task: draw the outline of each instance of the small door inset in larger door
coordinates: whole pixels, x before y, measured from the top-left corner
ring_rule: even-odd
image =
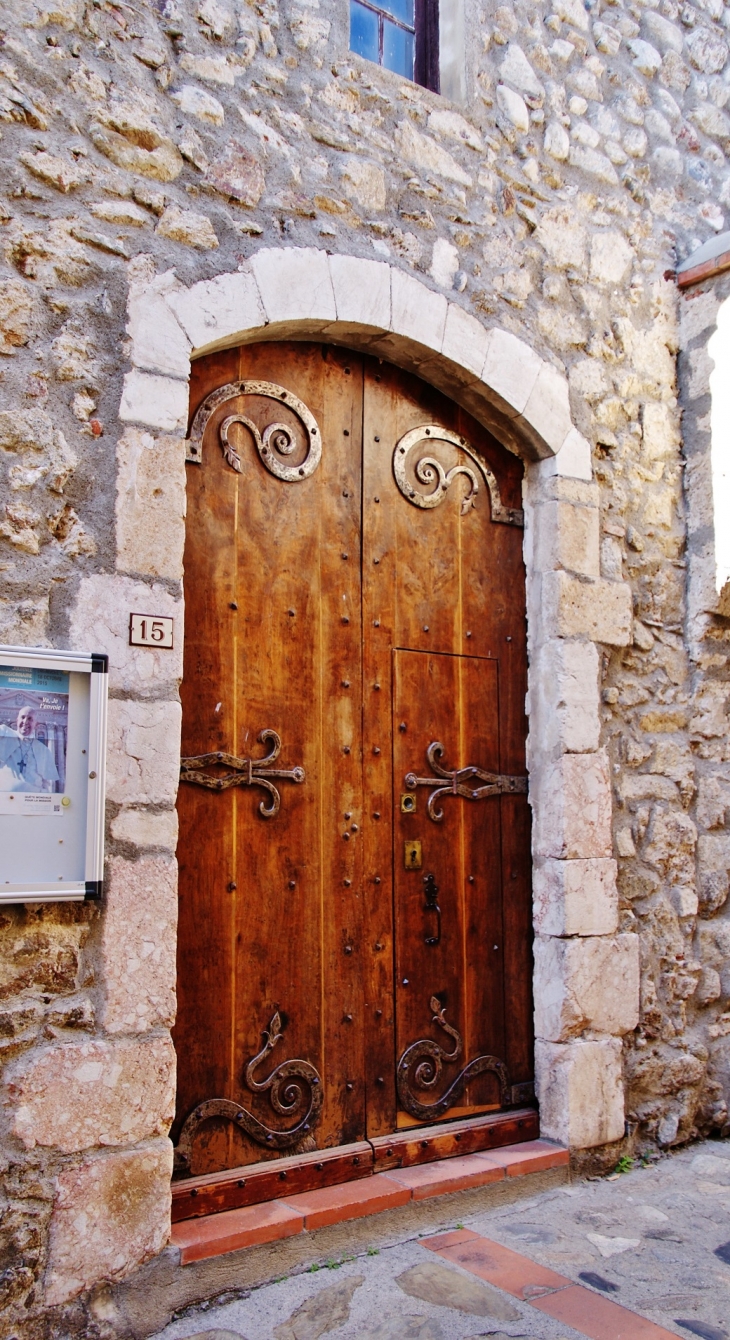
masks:
[[[396,809],[394,865],[396,983],[396,1051],[398,1058],[399,1125],[503,1106],[506,1071],[503,947],[500,785],[509,785],[500,772],[498,663],[490,659],[398,650],[394,652],[393,728],[394,787],[417,797],[415,813]],[[422,845],[422,869],[412,869],[398,857],[404,843],[416,840]],[[469,1063],[471,1076],[454,1090],[454,1083]],[[423,1043],[404,1063],[402,1058],[418,1043]],[[481,1073],[475,1074],[475,1059],[482,1058]]]

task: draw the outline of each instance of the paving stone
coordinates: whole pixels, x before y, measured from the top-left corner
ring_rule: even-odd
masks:
[[[397,1277],[396,1283],[408,1295],[436,1305],[455,1309],[472,1315],[490,1317],[504,1321],[516,1321],[521,1319],[521,1313],[497,1291],[474,1281],[440,1264],[423,1263],[413,1267]]]
[[[613,1293],[619,1291],[619,1286],[596,1273],[591,1271],[579,1272],[579,1279],[594,1288],[606,1292]]]
[[[358,1340],[442,1340],[443,1334],[441,1327],[435,1319],[415,1316],[411,1317],[395,1316],[384,1320],[373,1327],[358,1332]]]
[[[721,1329],[712,1325],[706,1324],[700,1321],[676,1319],[676,1324],[681,1326],[692,1334],[701,1338],[701,1340],[727,1340],[727,1331]]]
[[[239,1332],[221,1329],[214,1329],[203,1332],[199,1332],[187,1338],[187,1340],[246,1340],[246,1337]]]
[[[610,1257],[638,1247],[640,1246],[640,1239],[631,1239],[619,1237],[608,1237],[595,1233],[590,1233],[586,1235],[588,1239],[604,1257]]]
[[[364,1281],[364,1276],[355,1276],[323,1289],[296,1308],[287,1321],[276,1327],[274,1331],[275,1340],[314,1340],[348,1322],[353,1294]]]

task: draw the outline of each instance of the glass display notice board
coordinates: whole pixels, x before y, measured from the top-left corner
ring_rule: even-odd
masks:
[[[102,654],[0,646],[0,903],[88,900],[101,898],[103,874],[106,735],[108,684],[108,658]]]

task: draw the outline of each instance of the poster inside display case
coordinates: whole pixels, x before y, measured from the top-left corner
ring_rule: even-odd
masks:
[[[102,893],[108,657],[100,654],[0,646],[0,903],[60,901],[99,899]]]

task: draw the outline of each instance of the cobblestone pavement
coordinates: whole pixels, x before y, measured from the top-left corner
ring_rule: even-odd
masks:
[[[711,1340],[730,1340],[730,1141],[697,1144],[652,1164],[598,1180],[580,1180],[508,1206],[472,1214],[459,1225],[498,1242],[682,1336]],[[328,1262],[225,1301],[191,1308],[156,1336],[154,1340],[314,1340],[330,1334],[338,1340],[464,1340],[538,1337],[542,1340],[574,1340],[585,1332],[573,1330],[429,1251],[415,1238],[338,1262]]]

